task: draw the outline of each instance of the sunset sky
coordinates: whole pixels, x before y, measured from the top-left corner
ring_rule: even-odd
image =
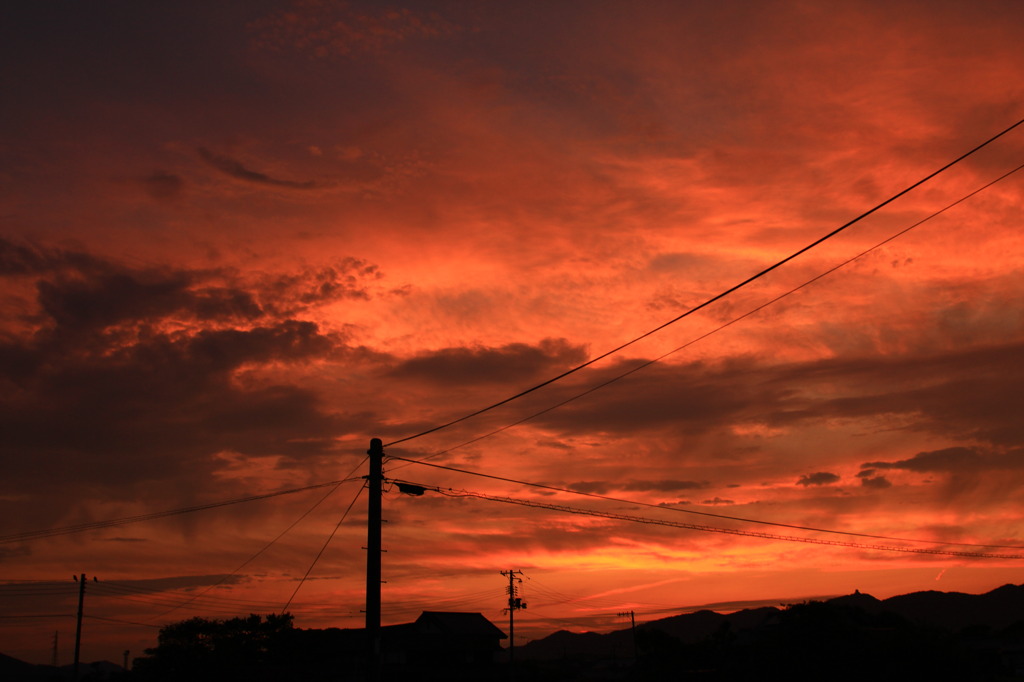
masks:
[[[82,658],[116,660],[155,645],[158,626],[195,615],[218,618],[282,610],[359,490],[370,438],[395,442],[496,403],[622,345],[732,287],[893,196],[1024,117],[1024,4],[1015,1],[663,2],[345,2],[330,0],[147,3],[103,1],[7,3],[0,12],[0,536],[0,653],[49,664],[57,631],[61,664],[72,660],[78,573],[88,574]],[[1024,240],[1021,233],[1024,172],[1011,175],[881,247],[734,324],[728,324],[1024,165],[1023,125],[849,229],[733,294],[560,381],[455,426],[386,447],[387,455],[626,500],[609,501],[391,460],[385,476],[430,486],[725,529],[939,551],[1024,555]],[[383,622],[409,622],[423,610],[477,610],[506,630],[504,569],[524,571],[516,643],[556,631],[622,628],[624,610],[645,621],[709,604],[723,610],[865,591],[880,598],[917,590],[981,592],[1024,580],[1024,558],[976,558],[823,545],[642,524],[439,494],[408,497],[389,487],[384,499]],[[288,607],[299,627],[362,626],[366,494],[361,495]],[[345,484],[96,530],[11,541],[16,534],[205,505],[348,478]],[[692,512],[919,541],[884,540],[696,516]],[[659,361],[584,396],[588,390],[658,357]]]

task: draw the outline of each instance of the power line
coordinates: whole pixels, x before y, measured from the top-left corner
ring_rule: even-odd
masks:
[[[201,597],[236,574],[262,554],[296,526],[332,495],[333,495],[344,482],[352,480],[359,480],[360,477],[354,477],[354,473],[365,463],[368,457],[364,457],[349,473],[345,478],[339,481],[322,497],[285,529],[226,576],[219,581],[207,587],[189,600],[179,606],[173,607],[155,618],[162,618],[166,616],[197,598]]]
[[[244,605],[219,604],[207,602],[194,602],[194,610],[206,613],[214,613],[226,615],[236,615],[240,612],[265,609],[272,610],[273,604],[267,604],[264,608],[256,604]],[[184,606],[190,602],[179,604],[171,598],[157,597],[147,597],[140,595],[132,595],[113,593],[97,593],[102,596],[135,604],[140,604],[152,608],[161,608],[173,605]]]
[[[0,545],[42,538],[76,533],[135,523],[232,505],[267,499],[335,485],[359,478],[355,477],[273,492],[182,508],[127,517],[61,527],[24,532],[0,536]]]
[[[156,601],[177,601],[175,596],[161,596],[168,594],[164,592],[155,592],[151,590],[136,588],[124,585],[113,585],[104,581],[93,585],[97,594],[112,596],[126,596],[134,598],[151,598]],[[272,606],[272,602],[267,601],[236,599],[225,597],[203,597],[200,602],[217,605],[237,605],[242,608],[251,606],[264,607]],[[195,598],[200,601],[200,596]]]
[[[656,504],[614,497],[556,486],[514,479],[442,465],[392,456],[393,459],[435,468],[521,485],[547,490],[572,494],[624,504],[640,506],[681,513],[717,518],[725,520],[816,532],[893,541],[962,546],[1013,549],[1024,549],[1022,546],[974,543],[944,542],[861,533],[781,523],[713,513],[675,507],[665,507]],[[433,490],[432,486],[422,486],[422,484],[409,482],[415,485]]]
[[[997,134],[933,172],[844,224],[768,267],[660,325],[622,344],[560,374],[497,402],[455,419],[408,436],[385,444],[387,447],[410,441],[444,429],[482,414],[527,395],[571,375],[660,331],[746,286],[840,233],[959,163],[1024,123],[1023,118]]]
[[[751,316],[839,270],[960,204],[1010,176],[1024,169],[1023,163],[933,213],[853,256],[826,270],[793,288],[718,326],[657,357],[643,362],[619,374],[543,409],[498,428],[448,448],[430,454],[422,458],[419,462],[449,453],[535,419],[608,386],[635,373],[660,362],[666,358],[687,348]]]
[[[72,590],[72,586],[64,589],[56,588],[35,588],[23,589],[15,585],[13,586],[4,585],[0,587],[0,597],[39,596],[72,596],[77,589]]]
[[[461,491],[417,484],[427,489],[435,491],[450,497],[472,498],[568,513],[629,522],[740,536],[782,541],[892,552],[959,557],[963,558],[1024,560],[1024,555],[959,551],[923,548],[902,547],[804,537],[686,523],[587,509],[523,499],[490,495],[468,491]],[[957,543],[941,543],[953,545]]]
[[[382,604],[382,610],[391,613],[413,610],[449,610],[470,607],[479,607],[480,604],[492,601],[494,596],[494,590],[489,590],[484,592],[472,593],[455,597],[439,598],[431,596],[415,600],[400,600],[388,599],[386,604]]]
[[[131,584],[106,581],[89,583],[90,591],[100,597],[116,599],[136,604],[153,607],[173,606],[172,610],[192,604],[196,610],[227,615],[235,615],[252,610],[276,611],[278,602],[238,599],[197,595],[186,597],[173,594],[163,589],[139,587]],[[74,596],[68,591],[61,593],[47,592],[41,593],[15,594],[11,596],[21,599],[58,596],[68,597]],[[300,604],[300,608],[321,607],[333,607],[337,604],[326,602],[309,602]],[[72,582],[71,586],[77,591],[77,587]],[[163,617],[158,615],[150,621]],[[160,627],[150,622],[149,626]],[[0,596],[4,596],[7,592],[0,592]]]
[[[323,554],[330,542],[353,507],[358,498],[366,487],[365,485],[359,488],[349,505],[338,521],[334,528],[315,557],[304,575],[281,611],[285,613],[300,589]]]
[[[596,597],[589,597],[580,595],[574,596],[563,593],[538,581],[532,576],[526,576],[530,583],[531,592],[549,598],[551,606],[562,604],[581,604],[590,608],[601,609],[608,609],[621,607],[622,599],[616,599]],[[629,600],[633,603],[641,603],[634,600]],[[661,604],[651,604],[657,606]],[[536,598],[533,603],[536,604]]]
[[[631,504],[663,508],[652,504],[615,498],[558,487],[511,479],[429,463],[424,460],[447,453],[481,440],[533,419],[581,398],[650,366],[754,314],[844,267],[969,199],[999,182],[1024,169],[1023,163],[924,218],[778,296],[658,357],[643,363],[553,405],[502,427],[447,449],[433,453],[419,460],[414,460],[396,456],[389,456],[390,460],[402,461],[407,463],[394,469],[400,469],[412,464],[420,464],[503,481]],[[1016,549],[1023,549],[1019,546],[991,544],[949,542],[939,543],[932,541],[859,533],[793,525],[676,508],[669,508],[674,511],[752,523],[877,539],[950,545]]]
[[[134,625],[151,628],[160,629],[161,626],[150,624],[127,620],[97,616],[85,614],[84,617],[97,620],[126,624]]]

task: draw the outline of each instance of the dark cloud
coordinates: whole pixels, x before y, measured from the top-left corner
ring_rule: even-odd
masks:
[[[16,244],[0,237],[0,275],[18,275],[42,272],[51,269],[51,257],[40,249],[26,245]]]
[[[180,197],[183,191],[184,185],[184,180],[179,176],[162,170],[158,170],[147,176],[141,179],[143,185],[152,198],[164,201],[173,200]]]
[[[383,278],[377,266],[356,258],[342,258],[329,267],[297,273],[258,276],[250,282],[234,271],[160,268],[135,269],[95,258],[85,253],[20,244],[0,239],[0,276],[34,276],[40,318],[33,322],[51,330],[57,338],[80,341],[96,332],[126,325],[136,329],[154,326],[165,318],[174,317],[176,325],[249,324],[268,317],[287,319],[314,307],[342,300],[366,300],[370,298],[369,284]]]
[[[0,276],[15,277],[25,275],[34,276],[39,317],[35,322],[65,337],[81,337],[125,323],[135,326],[151,324],[169,316],[200,321],[254,321],[265,314],[253,292],[240,284],[232,273],[168,268],[133,269],[80,252],[18,244],[0,239]]]
[[[655,254],[649,261],[647,267],[654,272],[677,274],[681,272],[691,272],[697,270],[705,270],[710,269],[709,264],[719,264],[723,259],[698,253],[676,252]]]
[[[721,367],[700,363],[678,366],[654,365],[616,382],[613,389],[598,391],[542,416],[539,421],[557,429],[569,432],[593,429],[597,424],[602,432],[630,434],[667,428],[686,431],[703,431],[721,428],[732,420],[751,417],[786,400],[785,388],[769,385],[762,387],[751,381],[751,373],[756,371],[754,363],[748,360]],[[586,375],[587,385],[598,385],[636,367],[639,360],[620,360],[610,367]],[[552,403],[558,402],[581,390],[568,383],[556,387]]]
[[[21,378],[22,392],[4,401],[4,414],[0,419],[5,438],[0,452],[12,473],[28,473],[43,465],[76,470],[81,482],[121,481],[212,467],[208,457],[223,450],[255,454],[280,454],[298,456],[322,448],[338,427],[335,418],[324,413],[312,391],[284,385],[247,388],[232,381],[233,370],[246,365],[301,362],[327,355],[335,348],[335,340],[321,334],[312,322],[286,321],[276,325],[245,330],[206,330],[192,336],[153,335],[126,348],[103,354],[88,353],[44,357],[33,376]],[[103,473],[96,466],[105,463]]]
[[[252,292],[237,286],[205,285],[197,280],[203,275],[187,271],[123,271],[102,272],[93,276],[65,275],[37,281],[37,299],[42,313],[50,322],[41,329],[50,329],[54,342],[84,344],[99,347],[113,342],[111,337],[156,332],[164,321],[176,317],[176,324],[201,327],[209,323],[226,324],[250,324],[266,316],[264,311]]]
[[[575,449],[570,445],[561,441],[553,440],[539,440],[535,443],[539,447],[547,447],[562,450],[566,450],[570,451]]]
[[[254,387],[236,381],[233,369],[249,364],[308,360],[330,346],[328,339],[303,325],[287,325],[244,332],[210,333],[199,339],[154,339],[108,358],[87,357],[45,358],[33,376],[22,378],[18,389],[0,400],[0,465],[5,473],[0,485],[0,513],[19,520],[19,527],[46,527],[60,522],[71,505],[82,505],[95,498],[131,500],[143,496],[152,507],[178,507],[199,499],[222,498],[235,492],[237,484],[218,475],[227,464],[220,453],[231,453],[240,462],[259,457],[274,457],[278,468],[308,466],[336,450],[335,438],[358,427],[354,419],[327,409],[315,391],[281,383]],[[30,489],[36,502],[31,516],[22,512],[16,494]],[[52,478],[42,472],[60,472]]]
[[[199,148],[198,152],[201,158],[214,168],[231,177],[248,182],[292,189],[311,189],[317,187],[317,183],[310,181],[301,182],[274,178],[266,174],[248,169],[240,162],[229,157],[215,154],[204,148]]]
[[[251,292],[239,288],[223,287],[208,287],[195,293],[191,306],[199,320],[208,321],[228,319],[255,320],[263,316],[264,312],[253,296]]]
[[[831,484],[840,480],[840,476],[827,472],[817,472],[815,473],[801,476],[795,484],[803,486],[818,486]]]
[[[929,494],[944,504],[957,504],[967,508],[980,509],[999,506],[1001,501],[1018,495],[1024,484],[1024,450],[1017,448],[983,447],[966,447],[958,446],[938,450],[920,452],[909,458],[891,461],[875,461],[863,463],[858,474],[863,485],[871,487],[889,487],[889,480],[877,473],[887,471],[902,471],[922,475],[924,484],[931,488]]]
[[[870,476],[861,478],[861,483],[863,487],[877,489],[884,489],[889,488],[893,485],[888,479],[883,476]]]
[[[37,275],[67,268],[88,271],[104,270],[107,266],[102,261],[88,254],[60,249],[43,247],[29,244],[19,244],[0,237],[0,276]]]
[[[375,267],[352,258],[321,276],[313,293],[304,277],[278,278],[273,287],[249,289],[231,272],[160,269],[135,270],[79,253],[0,241],[0,262],[7,277],[36,277],[35,333],[0,340],[0,380],[7,389],[0,397],[0,463],[5,473],[0,492],[11,494],[26,488],[51,499],[39,524],[59,517],[69,502],[116,491],[124,497],[144,488],[152,502],[165,493],[179,503],[182,489],[196,496],[214,482],[221,452],[237,453],[241,457],[278,456],[284,466],[332,451],[335,437],[350,428],[346,417],[328,411],[314,390],[291,385],[286,378],[262,382],[238,381],[237,372],[307,364],[347,352],[343,337],[326,333],[315,323],[265,310],[260,301],[275,297],[319,302],[350,294],[362,277],[375,278]],[[39,471],[62,471],[46,489],[38,487]],[[2,501],[0,511],[13,515],[17,503]]]
[[[913,416],[912,429],[958,438],[986,440],[1000,446],[1015,446],[1024,440],[1024,423],[1017,414],[1019,386],[1024,380],[1024,342],[925,355],[875,356],[773,365],[756,357],[735,358],[723,363],[695,362],[677,365],[655,364],[614,383],[614,390],[598,390],[536,420],[557,431],[573,432],[599,425],[603,432],[625,435],[669,429],[688,434],[719,431],[736,424],[760,424],[776,428],[793,428],[830,419],[846,420]],[[605,383],[637,366],[638,360],[620,360],[613,365],[585,374],[586,387]],[[553,389],[553,404],[582,392],[580,385],[568,382]]]
[[[565,487],[583,492],[604,494],[614,490],[641,492],[674,492],[684,490],[704,489],[710,486],[709,482],[688,481],[680,480],[624,480],[622,481],[579,481],[570,483]]]
[[[627,481],[622,489],[633,491],[651,491],[672,492],[682,490],[690,490],[703,489],[709,487],[710,483],[706,481],[672,480],[664,480],[660,481]]]
[[[864,469],[898,469],[917,472],[976,473],[983,469],[992,468],[996,463],[994,459],[981,457],[974,449],[963,447],[953,447],[940,450],[919,453],[908,459],[891,462],[878,461],[865,463],[860,466]]]
[[[321,334],[317,325],[308,321],[287,320],[271,327],[257,327],[246,330],[205,330],[190,338],[176,349],[186,364],[197,364],[221,370],[233,369],[244,364],[253,362],[262,363],[277,361],[289,362],[325,356],[333,349],[334,343],[330,338]]]
[[[329,267],[266,277],[257,282],[256,286],[266,307],[279,315],[296,313],[314,306],[341,300],[367,300],[371,297],[368,284],[381,279],[383,275],[377,266],[364,260],[348,257]]]
[[[506,382],[518,383],[580,363],[586,359],[585,346],[575,346],[562,339],[545,339],[536,346],[520,343],[509,344],[495,348],[449,348],[428,352],[402,362],[388,372],[389,376],[396,378],[418,379],[440,384],[459,385]]]
[[[38,284],[38,299],[44,311],[59,327],[77,329],[102,329],[128,319],[136,320],[155,319],[181,309],[185,304],[183,298],[188,296],[189,280],[185,273],[157,274],[151,277],[142,277],[124,272],[107,274],[91,279],[63,279],[55,281],[42,280]]]
[[[363,52],[378,52],[410,39],[438,38],[459,31],[455,24],[441,17],[436,11],[419,12],[408,9],[376,8],[357,9],[345,3],[323,3],[305,7],[303,13],[292,10],[274,12],[249,24],[256,46],[276,52],[297,51],[317,60]]]
[[[734,505],[736,501],[721,498],[716,496],[714,498],[701,501],[701,505]]]

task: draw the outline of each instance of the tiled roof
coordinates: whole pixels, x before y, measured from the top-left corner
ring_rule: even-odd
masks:
[[[507,635],[480,613],[458,612],[442,612],[424,611],[416,621],[416,625],[436,632],[456,636],[478,636],[497,637],[501,639],[507,639]]]

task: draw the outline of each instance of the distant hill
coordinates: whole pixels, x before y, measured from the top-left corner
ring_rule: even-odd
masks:
[[[37,666],[28,663],[0,653],[0,679],[7,680],[15,680],[22,679],[34,672]]]
[[[982,595],[974,595],[954,592],[946,593],[933,591],[919,592],[893,597],[880,602],[884,610],[900,614],[912,621],[956,631],[971,627],[988,627],[994,629],[1002,629],[1024,619],[1024,586],[1008,584]]]
[[[957,633],[972,629],[977,632],[1002,631],[1018,623],[1024,629],[1024,585],[1009,584],[982,595],[925,591],[902,595],[883,600],[859,592],[819,602],[834,611],[865,614],[876,618],[874,628],[893,627],[902,622],[908,627]],[[762,607],[723,614],[705,610],[655,620],[637,626],[638,640],[650,639],[653,633],[672,638],[683,644],[691,645],[724,637],[749,639],[778,630],[785,610],[773,607]],[[517,648],[517,659],[541,661],[582,657],[627,658],[632,656],[633,644],[631,629],[624,629],[605,634],[560,631]],[[885,615],[889,620],[876,620]]]
[[[59,667],[31,664],[0,653],[0,679],[4,682],[41,682],[74,680],[74,665],[67,665]],[[107,680],[125,671],[120,665],[107,661],[99,661],[80,664],[80,678],[91,680]]]

